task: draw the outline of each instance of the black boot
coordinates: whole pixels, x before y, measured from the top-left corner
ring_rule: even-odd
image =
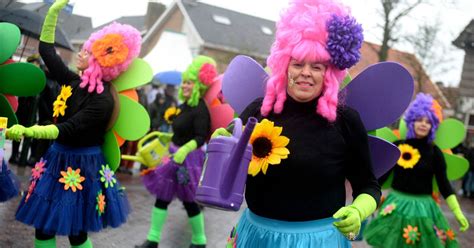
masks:
[[[143,244],[139,245],[136,245],[135,248],[158,248],[158,243],[153,241],[146,240]]]
[[[204,248],[207,246],[205,245],[200,245],[192,244],[191,243],[190,248]]]

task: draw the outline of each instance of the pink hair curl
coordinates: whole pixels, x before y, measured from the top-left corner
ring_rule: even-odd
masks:
[[[281,18],[277,25],[276,39],[272,46],[270,55],[267,60],[267,64],[271,68],[272,74],[267,82],[266,91],[261,109],[262,115],[267,116],[272,110],[276,113],[281,113],[286,97],[287,79],[287,71],[289,63],[292,58],[302,61],[317,61],[327,63],[331,61],[331,56],[326,47],[328,35],[326,23],[333,15],[344,16],[349,15],[349,9],[337,1],[327,0],[292,0],[288,8],[282,13]],[[340,70],[332,64],[329,64],[324,75],[323,88],[322,96],[319,98],[316,112],[331,122],[335,121],[338,102],[338,97],[339,85],[346,73],[345,70]]]
[[[139,55],[141,47],[141,36],[139,31],[130,25],[113,22],[113,23],[92,34],[84,44],[83,49],[89,52],[90,56],[88,62],[89,62],[89,66],[84,72],[81,78],[82,80],[80,87],[85,88],[88,84],[88,92],[92,92],[95,90],[100,94],[104,91],[103,81],[110,81],[118,77],[122,72],[126,71],[133,60]],[[94,43],[110,34],[117,34],[123,37],[122,41],[128,49],[128,53],[126,58],[122,63],[111,66],[101,66],[92,53],[92,47]]]

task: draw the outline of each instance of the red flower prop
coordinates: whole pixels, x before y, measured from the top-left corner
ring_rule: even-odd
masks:
[[[215,66],[209,63],[205,63],[201,68],[199,72],[199,81],[206,85],[206,86],[210,86],[213,82],[215,78],[217,75],[217,71]]]

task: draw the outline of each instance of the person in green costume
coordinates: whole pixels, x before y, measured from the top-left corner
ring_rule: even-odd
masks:
[[[136,248],[157,248],[161,239],[161,232],[167,217],[167,207],[176,196],[182,201],[188,215],[192,231],[191,247],[198,248],[205,247],[207,241],[204,226],[204,217],[199,207],[195,201],[195,194],[198,182],[200,177],[205,156],[201,147],[210,135],[211,123],[210,114],[205,102],[202,98],[211,84],[215,82],[217,74],[216,63],[212,58],[204,56],[197,56],[182,75],[182,83],[179,93],[179,98],[184,103],[179,106],[178,114],[172,119],[172,129],[175,133],[161,133],[160,139],[165,142],[171,142],[169,150],[173,157],[170,161],[158,166],[153,170],[143,176],[143,182],[148,191],[157,198],[152,211],[151,224],[146,241]]]
[[[26,137],[56,140],[32,170],[29,187],[16,212],[16,219],[35,228],[35,237],[34,246],[38,248],[47,248],[56,247],[56,235],[68,235],[71,247],[89,248],[93,246],[87,232],[97,232],[109,226],[117,227],[126,222],[129,211],[129,204],[125,193],[107,163],[101,148],[116,105],[113,94],[115,89],[110,82],[126,71],[131,63],[139,54],[141,46],[141,36],[139,31],[128,25],[113,23],[94,33],[85,43],[77,58],[77,67],[79,74],[69,70],[57,53],[54,46],[56,25],[59,13],[67,4],[69,0],[57,0],[50,8],[45,18],[40,38],[39,52],[50,73],[61,86],[61,91],[52,105],[54,124],[25,127],[21,125],[13,125],[7,132],[9,138],[16,140]]]
[[[385,175],[379,179],[383,184],[393,172],[393,180],[391,185],[393,189],[381,207],[378,215],[367,227],[364,236],[369,244],[375,247],[424,247],[428,248],[445,247],[459,247],[454,231],[450,227],[440,208],[432,197],[433,179],[436,180],[440,192],[445,199],[447,204],[453,213],[460,226],[460,231],[465,232],[469,227],[469,222],[464,215],[448,180],[446,170],[446,163],[441,150],[433,143],[436,131],[442,119],[441,111],[438,103],[429,94],[419,93],[414,101],[407,111],[404,119],[408,128],[407,139],[395,142],[401,151],[401,156],[394,168]]]

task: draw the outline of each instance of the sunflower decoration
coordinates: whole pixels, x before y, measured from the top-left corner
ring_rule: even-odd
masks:
[[[405,169],[412,169],[417,164],[421,157],[420,153],[419,153],[418,149],[414,148],[408,144],[401,144],[397,147],[400,149],[401,154],[399,159],[397,162],[397,164]]]
[[[75,170],[71,169],[73,168],[68,166],[67,171],[62,171],[60,172],[62,176],[58,181],[65,184],[64,186],[64,190],[66,190],[66,191],[70,189],[74,192],[78,191],[77,190],[77,189],[82,190],[83,188],[81,184],[81,182],[85,181],[85,177],[81,176],[80,173],[81,170],[79,168]]]
[[[256,125],[249,142],[252,144],[252,159],[249,166],[248,174],[255,176],[261,171],[266,174],[269,164],[275,165],[280,164],[281,160],[287,158],[290,152],[286,147],[290,140],[286,137],[280,135],[282,131],[282,127],[274,126],[274,123],[264,118],[261,122]]]
[[[413,227],[410,225],[409,225],[405,228],[403,228],[404,233],[403,234],[403,238],[405,238],[406,244],[410,245],[411,244],[415,245],[414,244],[419,241],[421,234],[422,233],[418,232],[418,228],[417,226]]]
[[[73,87],[69,86],[62,85],[60,94],[58,95],[56,99],[53,103],[53,117],[57,118],[59,115],[63,116],[65,115],[65,111],[67,107],[66,102],[68,98],[72,95],[72,88]]]
[[[181,113],[181,110],[178,108],[173,106],[168,108],[167,108],[164,114],[164,118],[165,120],[168,124],[172,124],[173,120]]]
[[[10,59],[14,54],[20,42],[21,36],[20,30],[16,25],[9,23],[1,22],[0,25],[0,106],[0,116],[8,118],[8,127],[18,123],[18,121],[15,115],[16,108],[18,107],[18,102],[15,96],[34,96],[40,93],[45,86],[46,78],[43,71],[39,68],[29,63],[17,63]]]

